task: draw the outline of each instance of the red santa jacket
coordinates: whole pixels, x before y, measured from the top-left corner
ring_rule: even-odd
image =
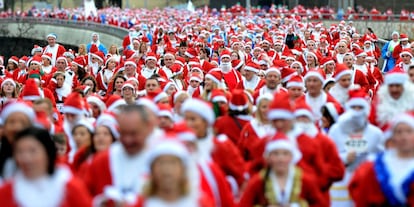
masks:
[[[92,201],[83,183],[75,177],[71,177],[64,185],[64,194],[60,203],[59,207],[87,206],[92,206]],[[1,186],[0,191],[0,195],[1,205],[7,207],[17,207],[22,206],[21,201],[20,203],[16,197],[22,197],[26,195],[16,195],[16,193],[30,193],[28,192],[16,192],[15,187],[15,183],[13,179]],[[44,199],[48,199],[48,197],[39,197],[35,199],[43,200]],[[33,200],[23,201],[24,202],[33,202]],[[53,196],[52,194],[47,196]],[[38,201],[41,202],[43,201]]]
[[[366,162],[359,167],[354,173],[353,177],[348,185],[348,189],[356,207],[377,206],[392,206],[388,203],[387,199],[382,190],[382,186],[378,180],[378,176],[376,171],[374,162]],[[406,187],[409,187],[409,193],[407,199],[406,206],[414,206],[414,183],[412,182]]]
[[[267,176],[265,171],[261,171],[252,178],[247,185],[246,189],[243,194],[239,203],[239,207],[266,206],[277,206],[277,202],[275,200],[275,193],[272,187],[272,183],[269,177]],[[296,192],[286,192],[292,194],[290,198],[290,203],[300,203],[305,202],[311,207],[317,207],[324,206],[322,201],[322,197],[318,190],[317,181],[312,177],[297,168],[295,170],[299,171],[298,180],[295,180],[293,185],[295,185],[297,181],[301,183],[296,185],[300,187],[298,195],[292,196]]]
[[[239,116],[235,116],[225,115],[226,116],[222,116],[217,119],[214,125],[214,129],[217,135],[218,134],[222,134],[226,135],[236,146],[238,144],[240,137],[240,133],[246,124],[250,121],[251,117],[249,116],[242,116],[244,117]]]

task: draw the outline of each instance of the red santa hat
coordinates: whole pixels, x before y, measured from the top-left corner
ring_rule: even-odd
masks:
[[[45,53],[41,55],[42,58],[46,58],[47,59],[51,62],[52,60],[52,53]]]
[[[127,105],[126,101],[120,96],[114,94],[109,97],[105,104],[106,104],[107,110],[111,112],[114,112],[116,108],[123,105]]]
[[[200,74],[194,73],[192,73],[189,80],[192,81],[197,81],[201,83],[203,80],[203,79]]]
[[[304,84],[303,77],[299,75],[295,75],[291,77],[288,81],[286,85],[286,88],[294,87],[298,87],[305,88]]]
[[[288,94],[277,93],[279,94],[276,94],[270,106],[267,116],[269,120],[282,119],[286,119],[290,120],[294,119],[293,109],[291,105],[290,101],[287,95]]]
[[[107,127],[111,132],[114,137],[114,138],[119,139],[120,137],[119,129],[119,125],[117,121],[116,120],[116,115],[110,112],[106,111],[99,116],[95,123],[95,125],[96,127],[103,126]]]
[[[277,132],[272,138],[271,140],[267,142],[265,148],[264,153],[264,157],[268,157],[272,151],[279,150],[287,150],[291,152],[292,154],[292,160],[291,164],[295,164],[300,161],[301,157],[302,159],[302,154],[294,143],[293,144],[286,135],[280,132]]]
[[[77,127],[83,126],[84,127],[91,133],[93,134],[95,130],[94,125],[93,127],[93,123],[87,119],[83,119],[85,118],[81,119],[78,121],[76,123],[73,128],[74,130]]]
[[[135,89],[134,84],[132,80],[127,81],[129,80],[125,81],[123,85],[122,86],[122,90],[121,88],[122,94],[123,96],[123,92],[124,88],[128,88],[127,87],[132,89],[133,91],[133,93],[135,93]]]
[[[197,52],[194,48],[190,47],[189,47],[184,54],[190,58],[194,58],[197,57]]]
[[[222,81],[222,75],[220,71],[216,70],[211,70],[210,72],[206,74],[205,78],[209,78],[210,79],[215,83],[218,85],[221,85]]]
[[[242,111],[248,108],[248,99],[246,96],[246,95],[243,90],[234,90],[233,92],[232,90],[232,95],[230,100],[229,107],[230,110],[238,111]]]
[[[30,79],[27,79],[21,95],[23,100],[28,101],[34,101],[42,98],[38,87],[37,84],[36,80],[32,78],[28,78]]]
[[[5,78],[1,83],[1,88],[3,88],[3,86],[7,83],[8,83],[12,84],[15,89],[16,85],[16,82],[11,78]]]
[[[349,69],[348,68],[345,64],[338,64],[337,63],[335,72],[333,76],[333,77],[337,83],[344,75],[352,75],[352,71]]]
[[[335,62],[333,58],[331,57],[325,57],[321,59],[321,66],[325,66],[330,63],[334,63],[335,65]]]
[[[210,101],[214,103],[217,102],[221,102],[228,103],[228,98],[223,90],[219,89],[213,89],[211,92],[211,94]]]
[[[301,116],[305,116],[311,120],[313,123],[315,120],[315,118],[313,112],[311,108],[306,102],[307,101],[301,100],[303,101],[298,101],[295,105],[295,109],[294,114],[296,118],[300,117]]]
[[[83,57],[79,56],[80,57],[76,57],[72,62],[72,64],[73,64],[79,67],[84,68],[86,65],[85,59]]]
[[[172,131],[174,132],[179,141],[186,142],[194,142],[198,139],[197,138],[194,132],[191,128],[189,128],[185,122],[181,122],[175,124]]]
[[[1,113],[0,117],[2,122],[5,122],[10,115],[17,112],[25,114],[33,124],[34,120],[35,122],[36,116],[35,112],[31,106],[24,102],[20,101],[11,101],[6,103]]]
[[[315,61],[319,63],[322,58],[320,54],[316,52],[307,52],[306,54],[311,56],[315,58]]]
[[[83,97],[82,99],[81,95],[77,92],[72,92],[66,99],[64,103],[63,113],[67,113],[79,115],[84,114],[84,109],[85,109]]]
[[[100,97],[97,95],[91,95],[87,97],[87,103],[92,103],[97,105],[101,112],[105,111],[106,110],[106,106],[102,99],[102,97]]]
[[[203,119],[207,121],[207,122],[210,126],[214,124],[215,119],[215,115],[213,110],[211,106],[206,102],[199,99],[187,99],[183,104],[181,109],[182,113],[191,112],[195,113],[202,117]]]
[[[145,97],[138,99],[136,102],[137,105],[145,107],[155,114],[155,115],[158,114],[159,109],[156,103],[154,103],[154,101],[149,97]]]
[[[367,56],[366,52],[364,50],[360,49],[355,49],[354,51],[355,57],[362,57]]]
[[[186,167],[189,163],[189,157],[191,157],[187,149],[183,144],[178,141],[173,139],[174,138],[167,138],[163,139],[153,147],[150,151],[148,155],[148,159],[146,162],[147,167],[150,168],[155,160],[159,157],[165,155],[173,156],[179,158],[182,163]]]
[[[402,113],[395,117],[390,123],[390,128],[391,134],[397,125],[398,125],[402,123],[406,124],[412,128],[414,128],[414,115],[411,113]]]
[[[33,56],[29,61],[29,64],[33,64],[32,63],[39,65],[42,65],[42,56],[38,55]]]
[[[19,58],[16,56],[11,56],[8,60],[9,64],[11,62],[12,63],[16,63],[14,64],[18,65]]]
[[[409,80],[408,74],[403,70],[400,68],[397,67],[385,74],[384,81],[384,82],[386,85],[397,84],[403,85],[404,84]]]
[[[220,60],[223,58],[228,57],[226,58],[231,58],[231,52],[230,51],[226,49],[227,50],[223,50],[220,55]]]
[[[259,71],[260,66],[252,61],[248,62],[244,68],[244,70],[250,71],[256,73],[260,72]]]
[[[311,70],[307,72],[304,78],[305,82],[309,77],[315,77],[319,79],[322,83],[325,81],[326,76],[323,70],[319,69],[314,69],[316,70]]]
[[[170,105],[168,104],[157,104],[159,109],[158,113],[158,117],[167,117],[172,120],[174,120],[173,115],[173,111]]]
[[[369,98],[368,94],[366,93],[364,89],[360,88],[361,89],[349,90],[349,98],[348,100],[345,104],[345,110],[350,110],[352,107],[357,106],[358,106],[362,107],[364,112],[368,115],[370,111],[370,107]]]
[[[282,82],[285,83],[289,81],[291,77],[295,76],[296,74],[297,76],[297,71],[293,69],[289,68],[285,68],[281,70],[281,72]]]
[[[281,75],[281,71],[277,68],[273,67],[269,67],[271,68],[268,68],[265,72],[266,77],[268,74],[272,72],[277,73],[280,77]]]
[[[96,58],[104,63],[105,63],[105,56],[103,52],[99,51],[93,53],[91,53],[91,56],[95,58]]]
[[[405,48],[405,50],[404,48],[400,54],[400,58],[401,57],[404,55],[409,55],[412,59],[413,57],[413,56],[411,48]]]
[[[135,68],[137,68],[137,65],[134,59],[135,58],[130,58],[124,62],[124,65],[131,65]]]
[[[409,39],[408,40],[408,35],[403,33],[401,34],[400,35],[400,41],[408,41]]]
[[[237,70],[238,70],[243,66],[244,62],[238,59],[234,60],[232,60],[231,63],[233,68]]]
[[[157,58],[155,53],[151,52],[149,54],[148,52],[146,59],[145,57],[145,62],[149,60],[153,60],[157,61]]]

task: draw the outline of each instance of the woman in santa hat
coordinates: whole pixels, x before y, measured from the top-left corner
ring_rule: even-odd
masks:
[[[157,207],[180,206],[205,207],[214,206],[212,200],[208,198],[200,188],[200,183],[199,172],[195,163],[190,154],[184,145],[177,141],[171,140],[164,140],[163,142],[156,145],[148,155],[147,164],[150,171],[150,177],[147,183],[144,187],[143,195],[138,200],[136,207]]]
[[[193,130],[196,136],[196,151],[195,155],[200,166],[202,172],[207,179],[205,184],[209,187],[212,196],[216,202],[216,206],[233,206],[233,199],[228,187],[228,183],[222,181],[222,175],[218,175],[224,172],[227,176],[232,188],[235,192],[245,181],[244,172],[244,162],[236,146],[225,136],[215,136],[213,132],[213,126],[215,119],[215,115],[211,106],[207,103],[198,99],[189,99],[182,105],[182,112],[184,115],[184,119],[188,127]],[[223,171],[216,172],[217,166]],[[231,159],[226,159],[223,157],[231,157]]]
[[[306,172],[295,166],[295,164],[301,159],[302,154],[293,142],[291,142],[287,136],[280,132],[275,134],[273,138],[266,144],[263,156],[266,159],[267,167],[251,178],[241,198],[239,205],[240,207],[265,206],[323,206],[322,202],[323,198],[318,189],[317,181],[313,177],[309,177]]]
[[[13,156],[19,169],[13,179],[5,183],[0,189],[0,199],[3,206],[13,207],[22,206],[92,206],[91,199],[84,185],[71,174],[70,169],[63,166],[57,166],[55,163],[57,155],[55,145],[47,130],[35,128],[28,128],[16,134],[13,149]]]
[[[364,163],[356,170],[352,179],[349,185],[349,190],[356,207],[375,206],[414,206],[414,193],[412,189],[414,189],[414,118],[412,114],[401,114],[394,119],[391,123],[390,130],[390,140],[393,147],[379,154],[371,161]]]
[[[8,102],[4,107],[1,113],[0,118],[2,125],[2,133],[0,141],[0,183],[4,180],[9,178],[13,176],[16,171],[16,166],[15,162],[12,158],[13,151],[12,146],[14,142],[14,139],[17,133],[25,128],[32,126],[34,122],[36,117],[35,113],[31,107],[27,104],[22,102]]]
[[[14,100],[18,98],[19,97],[19,93],[18,88],[15,81],[14,80],[10,78],[5,78],[1,83],[1,89],[0,93],[1,103],[1,109],[3,109],[3,108],[8,101]]]
[[[91,134],[91,137],[87,137],[83,139],[87,143],[82,146],[79,146],[78,149],[79,149],[74,158],[74,163],[73,161],[72,167],[76,175],[81,178],[86,175],[86,172],[92,160],[97,153],[107,150],[114,141],[118,140],[120,135],[118,129],[118,124],[115,118],[114,114],[107,112],[100,116],[96,121],[94,127],[96,128],[90,128],[93,126],[84,121],[78,124],[78,126],[74,128],[73,132],[81,133],[86,134]],[[75,134],[74,136],[75,140],[77,139]],[[93,131],[93,134],[90,132]]]
[[[108,88],[108,86],[114,74],[114,72],[118,66],[119,61],[118,63],[116,56],[112,57],[112,56],[106,59],[105,65],[104,69],[99,71],[96,79],[97,81],[99,90],[100,90],[105,94]]]
[[[270,94],[265,94],[258,97],[256,101],[256,107],[255,118],[245,125],[240,134],[240,138],[239,140],[238,147],[243,156],[245,161],[252,161],[253,159],[252,155],[254,150],[252,146],[257,146],[254,143],[266,136],[273,135],[275,131],[267,118],[267,113],[269,109],[270,104],[274,97]],[[250,167],[247,168],[250,169]]]
[[[212,95],[211,92],[216,89],[221,89],[222,85],[222,76],[220,72],[216,71],[211,71],[205,75],[204,83],[203,92],[201,95],[201,97],[205,100],[210,100]]]
[[[126,80],[126,78],[122,75],[117,75],[113,78],[112,85],[112,89],[111,91],[107,91],[107,95],[117,95],[122,96],[122,87]],[[109,87],[108,90],[110,89]]]

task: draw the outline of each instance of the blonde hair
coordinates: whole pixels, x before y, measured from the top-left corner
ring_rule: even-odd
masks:
[[[84,49],[83,50],[83,52],[78,54],[79,55],[87,55],[87,51],[86,46],[85,44],[80,44],[79,47],[80,48]],[[79,48],[78,51],[79,53]]]

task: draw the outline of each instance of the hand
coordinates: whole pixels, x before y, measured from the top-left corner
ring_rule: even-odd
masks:
[[[356,152],[352,151],[353,152],[349,152],[346,159],[346,162],[349,164],[355,161],[356,157]]]

